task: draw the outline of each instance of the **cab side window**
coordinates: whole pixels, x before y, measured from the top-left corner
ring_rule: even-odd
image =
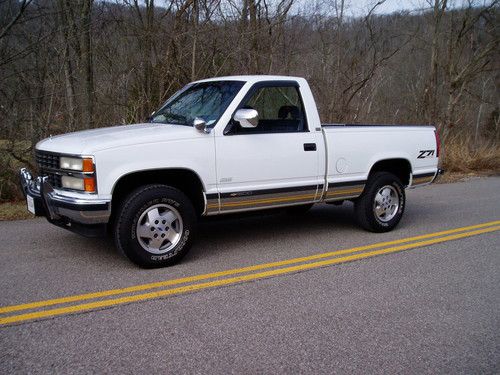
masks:
[[[237,124],[233,124],[233,128],[231,132],[234,134],[280,133],[301,132],[307,131],[305,116],[304,110],[298,87],[294,86],[266,86],[255,90],[251,96],[244,102],[240,108],[254,109],[258,111],[259,117],[258,127],[254,128],[243,128]]]

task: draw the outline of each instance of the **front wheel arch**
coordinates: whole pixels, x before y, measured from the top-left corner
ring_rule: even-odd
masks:
[[[149,184],[162,184],[171,186],[183,192],[191,201],[199,217],[205,210],[205,187],[199,175],[194,171],[190,169],[178,168],[166,168],[164,169],[155,169],[131,172],[120,177],[115,183],[112,190],[112,210],[110,224],[115,220],[117,210],[115,209],[120,206],[123,201],[128,194],[141,186]]]

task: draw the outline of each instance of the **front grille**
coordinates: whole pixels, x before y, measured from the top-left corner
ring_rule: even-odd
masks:
[[[48,153],[46,152],[36,151],[36,161],[40,169],[59,169],[60,167],[59,160],[59,156],[54,154]]]
[[[40,176],[48,176],[48,183],[55,188],[62,188],[61,176],[62,172],[60,170],[59,157],[58,155],[45,152],[41,151],[36,151],[35,156],[39,171]]]

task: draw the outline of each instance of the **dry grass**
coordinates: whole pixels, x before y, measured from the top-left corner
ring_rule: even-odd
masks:
[[[449,183],[453,183],[466,181],[474,178],[478,178],[491,176],[498,175],[490,171],[491,172],[471,172],[467,173],[459,172],[448,172],[446,171],[444,175],[438,176],[434,183],[444,184]]]
[[[30,219],[35,217],[33,215],[27,211],[26,202],[22,201],[20,202],[12,202],[0,203],[0,221],[13,220],[17,220]]]
[[[483,142],[478,145],[474,145],[474,142],[469,138],[462,137],[449,139],[444,146],[443,151],[443,168],[448,172],[456,172],[468,174],[472,173],[477,174],[495,175],[500,174],[500,145],[496,142]]]

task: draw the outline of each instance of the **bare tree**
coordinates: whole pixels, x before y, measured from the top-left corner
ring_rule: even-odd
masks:
[[[18,5],[17,2],[10,2],[9,0],[9,4],[10,8],[13,8],[12,3],[16,4],[18,9],[17,10],[14,15],[11,16],[6,25],[1,28],[0,33],[0,39],[4,38],[12,28],[19,20],[32,0],[22,0]]]
[[[0,200],[16,195],[16,169],[19,163],[32,162],[32,149],[38,140],[49,135],[86,128],[141,121],[174,92],[190,81],[210,76],[241,74],[281,74],[303,76],[310,81],[323,120],[335,122],[435,123],[442,130],[447,152],[445,156],[453,165],[462,151],[485,150],[488,155],[500,155],[499,50],[500,26],[498,0],[423,0],[424,8],[387,14],[381,12],[382,0],[371,0],[372,5],[362,13],[352,14],[356,0],[124,0],[104,1],[82,0],[0,0],[0,163]]]
[[[62,37],[64,44],[63,52],[65,71],[65,76],[66,98],[68,109],[68,122],[71,128],[75,128],[75,122],[77,118],[77,112],[82,111],[81,121],[83,125],[78,126],[86,128],[93,127],[94,123],[94,72],[92,52],[92,10],[93,0],[58,0],[60,28]],[[81,105],[76,105],[77,100]]]
[[[438,81],[438,70],[439,54],[440,50],[439,45],[442,27],[442,20],[447,8],[447,0],[434,0],[433,4],[431,0],[428,0],[428,4],[432,7],[432,38],[431,43],[430,66],[429,77],[424,91],[423,104],[423,108],[426,115],[426,119],[428,123],[436,122],[438,115],[437,111],[438,109],[437,97]]]
[[[491,24],[490,13],[495,10],[498,0],[494,0],[486,7],[479,10],[475,9],[473,1],[469,1],[468,6],[457,18],[453,17],[450,23],[448,37],[448,56],[446,64],[446,78],[448,93],[448,99],[445,114],[444,123],[446,127],[444,134],[445,137],[450,134],[450,130],[455,124],[457,120],[457,113],[456,109],[466,90],[469,83],[476,79],[483,72],[487,71],[491,68],[493,53],[497,50],[500,43],[500,36],[494,32],[499,30],[497,25]],[[492,33],[489,37],[481,35],[488,39],[482,46],[478,46],[477,39],[481,37],[479,34],[488,32]],[[467,53],[464,44],[472,44],[471,53]],[[480,21],[484,21],[484,27],[479,26]]]

